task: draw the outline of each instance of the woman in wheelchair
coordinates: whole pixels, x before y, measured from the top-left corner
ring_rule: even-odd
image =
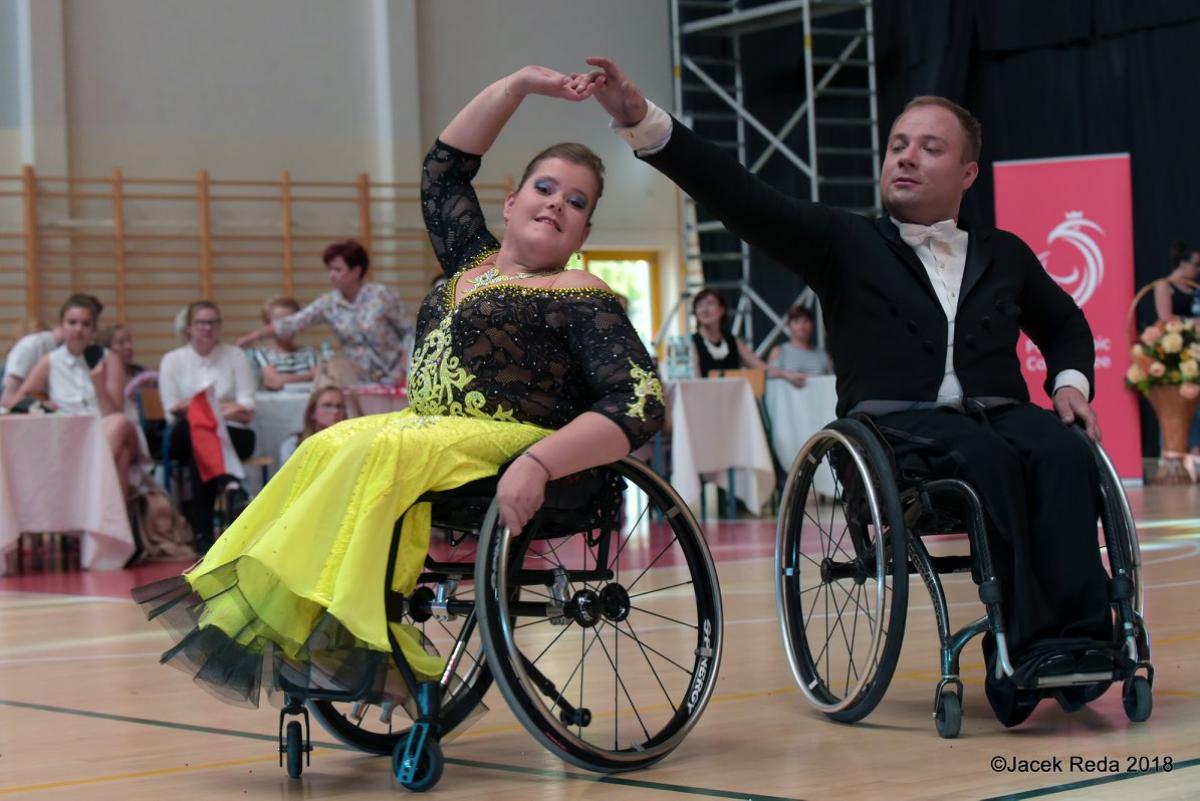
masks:
[[[613,640],[649,674],[666,670],[630,623],[651,582],[639,575],[619,584],[629,532],[612,556],[604,522],[539,524],[538,508],[551,515],[557,480],[605,465],[640,487],[659,508],[670,511],[670,488],[623,457],[653,435],[664,422],[663,392],[651,359],[613,293],[601,279],[564,265],[586,240],[603,186],[603,165],[587,147],[569,143],[552,146],[535,157],[502,205],[506,234],[502,244],[489,232],[471,180],[507,120],[529,93],[581,101],[558,72],[530,65],[489,85],[456,114],[427,155],[422,170],[422,208],[431,243],[448,280],[431,291],[420,307],[407,410],[348,420],[307,439],[201,561],[182,576],[138,589],[134,597],[179,637],[162,661],[181,666],[223,699],[256,705],[263,681],[287,694],[287,712],[299,713],[305,699],[335,736],[367,750],[393,752],[397,776],[406,786],[424,790],[441,771],[436,739],[462,721],[495,676],[521,721],[561,756],[591,769],[623,770],[661,759],[689,727],[711,691],[719,644],[719,602],[710,560],[698,534],[678,532],[691,515],[676,510],[666,525],[676,532],[657,565],[691,568],[697,611],[683,634],[692,639],[667,659],[690,665],[661,730],[607,736],[607,744],[588,737],[591,713],[581,701],[598,669],[584,669],[581,653],[616,670]],[[550,685],[554,640],[533,641],[559,624],[580,631],[574,670],[564,669]],[[467,677],[460,682],[430,642],[457,615],[467,617],[451,649],[451,660],[467,650]],[[505,467],[488,518],[468,524],[455,521],[475,502],[470,489]],[[455,588],[484,571],[498,587],[478,616]],[[417,697],[413,743],[390,724],[391,708]],[[479,542],[467,562],[433,562],[430,553],[431,522],[439,527],[436,556]],[[292,775],[299,775],[299,723],[290,723],[284,748]],[[382,733],[368,731],[362,705],[380,705],[386,725]],[[466,644],[477,623],[488,650],[487,665]],[[512,567],[483,555],[493,541],[506,552]],[[521,695],[530,675],[550,702]],[[618,499],[606,514],[614,520],[634,512]],[[577,540],[551,549],[549,537],[574,532]],[[606,698],[628,681],[619,674],[604,685]],[[543,625],[525,629],[511,621],[527,614]],[[620,711],[620,726],[636,726],[635,715]],[[349,714],[333,701],[355,704]]]

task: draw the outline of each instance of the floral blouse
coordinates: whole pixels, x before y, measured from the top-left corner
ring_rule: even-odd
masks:
[[[589,288],[543,288],[500,283],[472,290],[455,305],[456,286],[463,273],[492,255],[499,245],[487,228],[471,182],[482,160],[438,141],[425,159],[422,178],[422,209],[433,248],[449,279],[424,299],[417,319],[417,342],[408,384],[410,406],[419,414],[472,416],[529,423],[557,430],[585,411],[597,412],[618,424],[635,449],[662,427],[665,413],[662,388],[647,351],[612,292]]]
[[[364,282],[353,301],[348,301],[337,289],[327,292],[296,313],[273,323],[277,335],[285,338],[314,325],[325,323],[334,329],[343,350],[371,381],[391,383],[404,373],[406,349],[412,330],[404,303],[394,291],[378,282]]]

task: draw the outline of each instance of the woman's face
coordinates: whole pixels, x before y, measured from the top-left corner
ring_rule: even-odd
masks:
[[[331,389],[321,393],[314,408],[313,417],[317,430],[323,430],[347,418],[347,413],[345,400],[341,390]]]
[[[791,339],[794,343],[801,343],[806,345],[810,342],[813,331],[813,323],[807,316],[798,316],[788,320],[788,326]]]
[[[719,324],[725,312],[725,308],[719,300],[713,295],[706,295],[694,304],[694,311],[697,321],[701,325],[708,325]]]
[[[517,254],[536,268],[562,267],[585,242],[590,231],[589,219],[597,198],[598,182],[591,168],[555,157],[540,161],[520,189],[506,198],[504,212],[507,239],[513,237]]]
[[[191,345],[200,353],[208,353],[219,341],[221,326],[221,320],[219,312],[214,309],[202,307],[195,310],[187,329],[188,338]]]
[[[1191,257],[1180,264],[1183,271],[1183,276],[1185,279],[1195,281],[1200,274],[1200,250],[1192,253]]]
[[[80,354],[87,345],[92,343],[95,333],[95,321],[91,311],[81,307],[72,307],[67,309],[60,322],[64,332],[64,342],[72,353]]]
[[[134,351],[132,336],[130,331],[127,328],[119,327],[114,330],[109,347],[115,353],[121,358],[123,364],[127,366],[133,363]]]
[[[345,296],[349,297],[357,293],[363,282],[365,272],[359,268],[349,266],[343,257],[338,256],[332,259],[327,266],[328,275],[331,286]]]

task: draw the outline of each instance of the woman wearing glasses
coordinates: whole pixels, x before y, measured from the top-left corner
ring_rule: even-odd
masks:
[[[189,520],[195,533],[197,550],[203,554],[212,543],[214,503],[219,491],[230,494],[233,509],[244,501],[244,491],[232,476],[222,475],[203,482],[194,458],[187,409],[196,395],[213,386],[221,415],[226,423],[233,446],[239,458],[246,459],[254,452],[255,434],[249,427],[253,417],[255,382],[248,360],[240,349],[220,342],[221,318],[219,307],[213,301],[201,300],[187,306],[185,333],[187,344],[165,354],[161,362],[158,380],[162,402],[171,426],[169,445],[171,459],[191,466],[192,500]]]

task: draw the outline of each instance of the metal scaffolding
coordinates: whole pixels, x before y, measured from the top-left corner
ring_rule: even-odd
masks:
[[[808,186],[808,198],[862,214],[877,215],[880,211],[878,184],[880,161],[872,0],[783,0],[765,3],[748,0],[671,0],[675,112],[693,131],[728,151],[755,174],[773,158],[798,172],[797,187]],[[733,317],[734,331],[763,352],[784,324],[783,317],[752,289],[750,248],[686,197],[682,246],[691,274],[705,274],[704,266],[733,263],[740,266],[740,279],[707,282],[708,286],[738,291]],[[791,54],[777,48],[781,40],[794,43],[803,56],[803,101],[775,128],[764,120],[782,118],[779,98],[762,98],[763,92],[747,91],[743,55],[749,47],[775,45],[783,60]],[[765,337],[756,341],[752,331],[753,307],[760,309],[776,325]],[[696,287],[691,281],[663,328],[664,332]],[[815,307],[815,298],[807,288],[796,301]],[[750,141],[752,131],[762,140]]]

